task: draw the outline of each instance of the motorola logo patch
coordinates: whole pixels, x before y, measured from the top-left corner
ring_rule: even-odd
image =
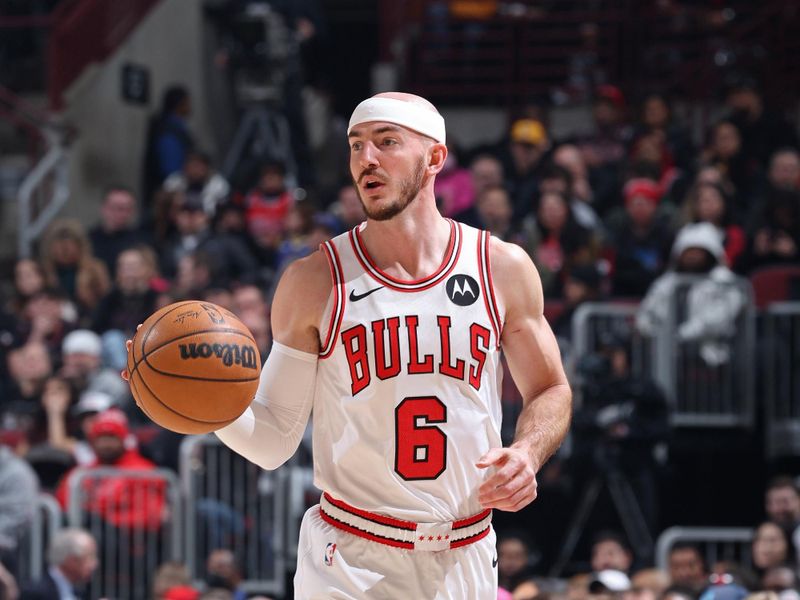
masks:
[[[468,275],[461,274],[457,274],[450,277],[446,284],[446,292],[449,299],[458,306],[468,306],[477,301],[480,293],[480,289],[476,280]]]

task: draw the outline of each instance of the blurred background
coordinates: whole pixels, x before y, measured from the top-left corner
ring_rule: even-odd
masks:
[[[252,329],[264,360],[271,345],[269,314],[273,286],[289,263],[364,220],[363,210],[348,173],[347,119],[357,102],[378,91],[402,90],[428,97],[446,118],[450,158],[435,187],[441,213],[524,247],[542,274],[548,319],[556,334],[576,394],[574,424],[567,443],[539,474],[540,498],[519,514],[495,513],[501,586],[516,598],[579,600],[598,593],[633,600],[739,598],[763,592],[762,600],[796,600],[800,534],[800,94],[800,6],[789,0],[517,0],[0,0],[0,587],[0,598],[29,597],[57,566],[84,598],[290,598],[300,517],[319,497],[312,483],[310,442],[279,471],[264,473],[208,436],[181,436],[156,427],[139,412],[117,372],[125,366],[124,340],[156,309],[178,299],[201,298],[229,307]],[[510,442],[522,403],[509,377],[503,391],[503,439]]]

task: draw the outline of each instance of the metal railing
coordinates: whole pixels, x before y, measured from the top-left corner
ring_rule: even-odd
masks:
[[[31,257],[33,244],[69,199],[69,138],[61,131],[43,128],[41,132],[46,141],[48,149],[44,155],[23,180],[17,193],[18,247],[19,258]]]
[[[672,425],[687,427],[753,427],[755,420],[754,390],[755,382],[755,313],[749,281],[739,278],[729,284],[741,293],[744,303],[733,324],[733,330],[713,337],[711,341],[729,355],[718,363],[708,363],[704,346],[709,339],[683,340],[678,336],[679,326],[686,320],[688,297],[694,284],[702,280],[691,277],[676,277],[665,319],[650,338],[639,333],[634,322],[639,305],[607,303],[588,303],[578,308],[573,317],[573,350],[570,368],[575,387],[578,393],[583,382],[577,363],[583,358],[595,352],[609,335],[627,341],[632,375],[649,377],[661,387],[670,402]],[[580,406],[579,392],[575,403]]]
[[[34,581],[39,579],[45,570],[45,554],[53,537],[62,528],[62,515],[60,507],[54,497],[48,494],[40,493],[37,499],[36,507],[31,525],[19,542],[18,551],[19,562],[17,575],[20,581]]]
[[[748,568],[752,564],[751,547],[754,531],[750,528],[728,527],[672,527],[663,531],[659,536],[656,543],[656,567],[668,572],[670,550],[678,543],[689,543],[697,546],[703,555],[709,568],[719,561],[734,561],[738,564]]]
[[[33,166],[17,188],[17,249],[19,257],[27,257],[31,255],[34,242],[69,199],[69,182],[68,164],[70,153],[69,146],[75,135],[74,129],[58,122],[53,116],[27,103],[13,92],[0,86],[0,118],[11,123],[26,135],[28,158]]]
[[[673,425],[693,427],[736,427],[753,428],[755,420],[754,387],[755,383],[755,311],[750,283],[746,279],[737,278],[727,286],[743,295],[744,303],[734,321],[732,330],[715,335],[711,342],[721,352],[729,354],[728,358],[717,363],[709,359],[706,346],[709,342],[705,336],[697,340],[679,340],[678,330],[688,317],[690,298],[694,285],[703,283],[703,278],[685,276],[678,279],[665,325],[655,338],[658,345],[655,378],[663,387],[673,405]]]
[[[589,302],[578,307],[573,316],[573,341],[572,354],[576,359],[596,352],[601,344],[610,336],[628,338],[631,374],[642,375],[651,373],[654,369],[656,348],[650,339],[637,333],[634,322],[638,307],[638,303]],[[578,372],[575,377],[580,377]]]
[[[759,342],[760,346],[759,351],[766,359],[762,362],[765,399],[765,433],[766,454],[769,459],[785,456],[800,456],[800,302],[774,303],[762,313],[762,323],[764,330],[764,337]]]
[[[151,597],[153,577],[159,565],[168,560],[182,560],[183,533],[182,506],[179,482],[175,474],[166,469],[146,470],[123,470],[111,468],[78,469],[69,480],[69,497],[67,509],[68,525],[87,529],[97,541],[100,568],[95,572],[89,586],[89,594],[91,598],[106,597],[121,600],[135,600]]]
[[[205,577],[205,561],[211,551],[220,548],[231,549],[242,569],[243,588],[249,591],[281,595],[285,593],[286,557],[285,544],[289,510],[287,506],[289,471],[285,468],[274,471],[265,471],[223,445],[215,435],[189,436],[181,443],[180,471],[183,489],[186,499],[186,562],[194,581],[201,582]]]

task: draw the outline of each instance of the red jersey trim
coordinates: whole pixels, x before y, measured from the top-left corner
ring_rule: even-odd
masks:
[[[330,356],[335,346],[335,341],[339,332],[343,318],[344,309],[346,298],[343,272],[339,256],[334,244],[329,240],[320,245],[325,254],[329,264],[333,284],[334,298],[334,302],[330,321],[327,334],[321,349],[320,358],[324,359]]]
[[[491,513],[491,509],[487,509],[482,512],[470,517],[460,520],[453,522],[452,529],[455,530],[463,528],[468,527],[488,517]]]
[[[417,523],[413,522],[396,519],[356,508],[340,500],[334,498],[326,492],[324,496],[326,500],[341,510],[358,516],[372,522],[409,531],[415,531],[417,528]]]
[[[414,549],[414,543],[401,541],[390,538],[377,535],[352,526],[337,519],[327,514],[320,507],[320,515],[323,520],[335,527],[357,536],[376,542],[395,547],[407,549]]]
[[[365,272],[379,283],[393,290],[404,292],[413,292],[426,290],[441,282],[453,269],[457,263],[460,255],[462,235],[460,224],[448,219],[451,227],[450,237],[443,261],[435,273],[429,276],[418,280],[410,281],[399,280],[383,272],[375,265],[362,242],[358,226],[349,232],[350,241],[355,255]]]
[[[417,550],[417,542],[403,539],[409,532],[419,531],[418,523],[397,519],[356,508],[323,492],[319,509],[321,518],[332,526],[362,538],[394,547]],[[449,530],[452,534],[446,534],[446,529],[435,537],[440,541],[445,541],[452,536],[458,538],[449,541],[449,549],[465,546],[484,538],[491,530],[490,516],[492,511],[487,509],[480,513],[451,523]],[[397,536],[383,532],[369,531],[371,523],[391,528],[397,531]],[[480,529],[464,537],[458,537],[458,531],[479,525],[484,520],[485,524]],[[424,542],[426,534],[431,542],[435,533],[420,534],[419,540]],[[344,515],[333,514],[331,507],[340,510]],[[348,522],[347,514],[357,518],[354,522]],[[361,523],[357,522],[358,518],[363,519]]]
[[[500,346],[501,324],[496,306],[491,278],[489,262],[489,244],[490,234],[485,231],[480,231],[478,237],[478,266],[481,286],[483,291],[484,303],[495,336],[497,348]]]
[[[487,526],[484,530],[470,537],[459,540],[454,541],[450,543],[450,548],[452,549],[468,545],[476,542],[482,539],[488,535],[490,531],[490,527]]]
[[[486,266],[486,271],[488,279],[488,287],[490,294],[491,305],[493,310],[494,317],[497,323],[498,333],[498,348],[500,344],[500,338],[502,334],[503,322],[500,316],[497,302],[495,296],[491,267],[490,250],[490,244],[491,234],[487,231],[485,235],[485,245],[484,254]]]

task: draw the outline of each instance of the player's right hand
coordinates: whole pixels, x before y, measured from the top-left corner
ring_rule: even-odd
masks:
[[[527,452],[519,448],[513,446],[508,448],[495,448],[490,450],[480,458],[476,465],[480,469],[495,467],[495,472],[489,476],[479,488],[479,501],[484,508],[493,508],[511,512],[516,512],[529,504],[536,498],[538,484],[536,478],[536,473]]]

